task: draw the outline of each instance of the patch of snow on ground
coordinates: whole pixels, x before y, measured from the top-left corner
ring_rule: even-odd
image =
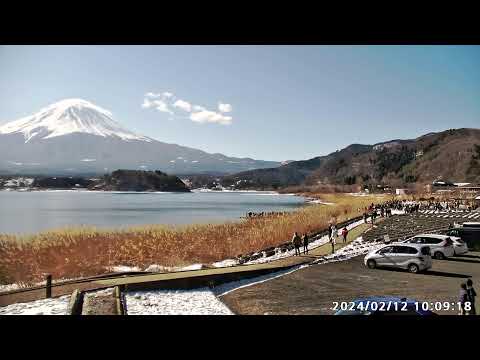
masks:
[[[193,264],[188,266],[182,267],[176,267],[164,266],[156,264],[153,264],[149,266],[143,271],[150,272],[167,272],[184,271],[188,271],[199,270],[203,268],[203,264]]]
[[[221,302],[209,288],[200,288],[192,290],[163,290],[147,291],[129,292],[125,293],[126,304],[128,315],[233,315],[232,311],[222,302]]]
[[[4,284],[0,285],[0,293],[5,292],[7,292],[26,288],[28,287],[18,283],[14,283],[12,284]],[[80,278],[64,278],[60,279],[54,279],[52,280],[52,284],[56,284],[68,281],[82,279]],[[45,281],[41,282],[38,282],[34,284],[33,283],[33,287],[39,286],[43,286],[45,285]]]
[[[70,299],[70,295],[66,295],[58,298],[43,299],[25,303],[18,303],[9,305],[4,307],[0,307],[0,315],[66,315],[67,313],[68,304]]]
[[[308,199],[307,202],[309,204],[315,204],[330,205],[334,205],[334,203],[329,202],[325,202],[321,200],[317,199]]]
[[[0,285],[0,293],[2,292],[6,292],[20,289],[22,286],[16,283],[12,283],[14,284],[10,284]]]
[[[120,265],[116,265],[118,266],[113,266],[108,268],[109,271],[116,272],[137,272],[141,271],[140,267],[135,266],[135,267],[126,266]]]
[[[359,237],[351,243],[342,248],[334,253],[326,256],[313,262],[315,264],[321,264],[339,261],[343,261],[348,260],[354,257],[367,254],[372,251],[380,248],[385,245],[384,243],[372,242],[365,243],[362,237]]]
[[[85,297],[93,297],[93,298],[111,295],[113,294],[114,288],[112,287],[110,288],[108,288],[96,291],[92,291],[85,294]]]
[[[228,267],[238,265],[238,261],[234,259],[227,259],[225,260],[213,263],[212,265],[215,267],[220,267],[218,268],[224,267]]]

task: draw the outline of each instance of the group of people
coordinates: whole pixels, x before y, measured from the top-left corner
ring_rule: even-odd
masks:
[[[460,292],[459,301],[461,305],[461,315],[476,315],[475,301],[476,295],[477,295],[473,286],[473,281],[469,278],[466,283],[462,283]]]
[[[338,236],[338,232],[337,228],[335,224],[330,224],[328,229],[329,241],[332,247],[332,255],[335,251],[335,247],[337,240]],[[346,226],[342,228],[341,234],[343,240],[343,243],[346,243],[349,231]]]
[[[390,217],[392,214],[392,210],[396,210],[403,211],[407,214],[413,214],[417,213],[421,210],[434,210],[438,211],[459,209],[461,203],[459,200],[439,201],[421,199],[419,200],[393,200],[387,201],[381,204],[374,205],[373,202],[370,206],[363,208],[363,217],[366,224],[370,216],[372,225],[378,216],[385,217]],[[468,205],[468,210],[474,210],[474,205]]]
[[[285,215],[285,212],[259,212],[261,213],[248,212],[246,217],[249,218],[263,217],[270,216],[281,216]]]
[[[295,256],[300,256],[301,254],[300,247],[301,249],[302,243],[303,245],[303,252],[304,254],[308,254],[308,248],[309,238],[307,234],[308,233],[304,233],[301,238],[296,231],[295,232],[292,239],[292,243],[295,249]]]
[[[295,232],[292,238],[292,243],[294,247],[295,251],[295,256],[300,256],[301,252],[300,250],[303,244],[303,254],[308,254],[308,250],[309,238],[305,232],[300,238],[299,233]],[[329,242],[332,248],[332,253],[336,252],[335,251],[335,246],[337,242],[338,232],[337,228],[335,224],[330,224],[328,228],[328,232]],[[346,244],[349,231],[346,226],[341,230],[341,235],[344,243]]]

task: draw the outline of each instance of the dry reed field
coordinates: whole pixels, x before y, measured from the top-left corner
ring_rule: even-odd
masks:
[[[203,224],[178,227],[155,225],[134,227],[123,230],[103,230],[85,227],[43,232],[29,237],[19,237],[0,234],[0,284],[19,283],[26,286],[42,280],[45,272],[52,274],[54,279],[80,277],[107,273],[109,267],[117,265],[137,266],[143,269],[153,264],[165,266],[183,266],[195,263],[209,263],[222,260],[283,243],[289,240],[293,232],[310,232],[326,228],[330,221],[342,221],[362,214],[364,207],[372,203],[379,203],[390,198],[377,196],[357,197],[345,194],[324,194],[321,199],[336,205],[307,205],[287,215],[256,218],[216,225]]]

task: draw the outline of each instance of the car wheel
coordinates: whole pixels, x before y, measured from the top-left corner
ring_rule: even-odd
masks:
[[[408,271],[412,273],[416,273],[420,270],[419,269],[418,265],[414,264],[410,264],[408,267]]]
[[[377,268],[376,267],[376,263],[375,260],[370,259],[370,260],[367,261],[367,264],[368,268],[373,269]]]
[[[443,260],[445,257],[443,253],[438,251],[439,252],[435,252],[434,254],[434,258],[438,260]]]

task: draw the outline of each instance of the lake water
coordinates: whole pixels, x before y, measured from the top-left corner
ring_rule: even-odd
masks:
[[[249,211],[258,212],[267,211],[291,211],[304,204],[305,199],[297,196],[276,194],[265,192],[203,192],[181,193],[145,193],[70,191],[34,191],[30,192],[12,191],[0,191],[0,233],[9,234],[33,233],[49,229],[84,225],[108,228],[114,228],[146,224],[172,224],[217,223],[238,219]]]

